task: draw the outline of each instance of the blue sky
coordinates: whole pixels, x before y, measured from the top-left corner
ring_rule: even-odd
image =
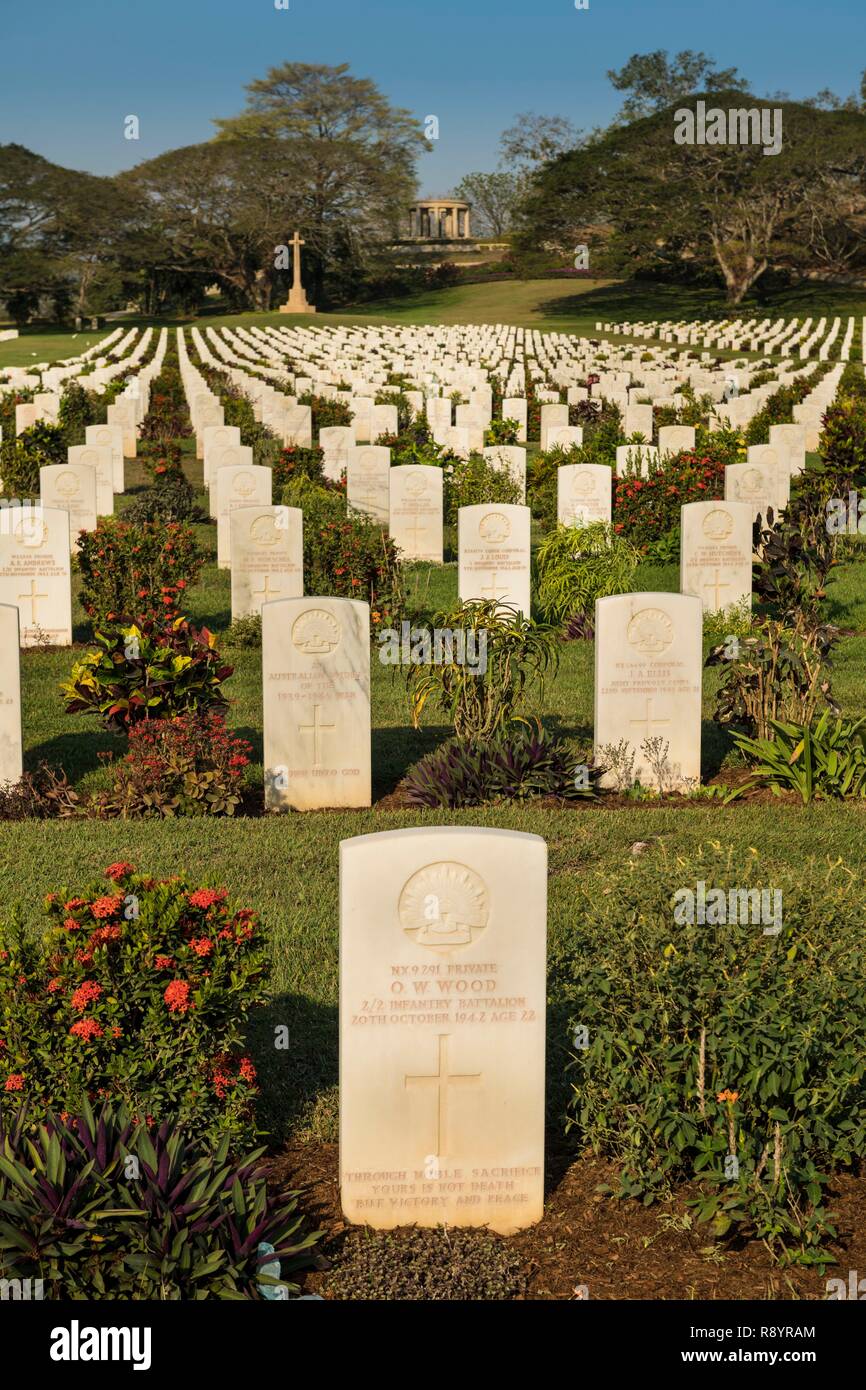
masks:
[[[720,66],[737,65],[759,97],[782,88],[797,99],[829,86],[844,96],[855,89],[866,60],[865,0],[681,0],[590,0],[589,11],[575,11],[574,0],[289,0],[289,10],[276,10],[272,0],[42,0],[19,5],[5,0],[2,13],[3,75],[0,84],[0,141],[16,141],[61,164],[98,173],[113,173],[174,147],[206,140],[213,134],[212,117],[235,114],[244,104],[244,84],[284,60],[350,64],[354,73],[373,78],[393,103],[440,119],[440,139],[418,167],[422,192],[448,191],[466,171],[496,167],[499,135],[519,110],[565,115],[584,128],[608,122],[621,102],[604,75],[636,52],[690,48],[707,51]],[[123,139],[123,120],[130,113],[140,117],[140,141]]]

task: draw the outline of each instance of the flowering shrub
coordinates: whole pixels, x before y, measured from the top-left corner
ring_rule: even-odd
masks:
[[[349,426],[352,422],[352,415],[349,407],[345,402],[316,395],[310,391],[298,397],[298,403],[302,405],[310,405],[312,414],[312,425],[313,433],[317,436],[320,429],[335,426]]]
[[[166,627],[153,621],[123,622],[95,631],[97,650],[87,652],[74,666],[69,680],[60,689],[67,701],[66,713],[99,713],[108,729],[120,732],[143,720],[162,719],[228,705],[220,687],[234,669],[222,664],[212,633],[206,628],[196,629],[179,617]]]
[[[248,1009],[263,1002],[267,960],[258,919],[250,909],[232,910],[224,890],[191,887],[181,878],[161,881],[136,873],[132,864],[121,862],[108,866],[104,878],[75,893],[67,889],[47,896],[47,928],[35,939],[18,923],[0,927],[0,1090],[31,1100],[38,1111],[73,1112],[88,1100],[103,1099],[126,1103],[139,1123],[171,1117],[196,1134],[240,1130],[248,1123],[256,1090],[254,1065],[242,1050]]]
[[[690,449],[667,460],[659,470],[650,473],[648,477],[615,476],[613,508],[614,532],[625,537],[643,550],[666,534],[679,529],[681,505],[690,502],[724,497],[724,462],[719,458]]]
[[[178,360],[177,348],[172,336],[167,349],[159,377],[154,381],[149,401],[148,411],[141,425],[139,434],[142,441],[157,441],[171,455],[167,442],[192,434],[192,426]]]
[[[444,520],[456,525],[460,507],[485,503],[521,504],[523,499],[522,488],[509,471],[498,467],[491,461],[478,454],[472,454],[468,460],[458,459],[444,468]]]
[[[100,518],[95,530],[81,535],[78,556],[82,583],[81,600],[83,609],[97,625],[123,616],[172,623],[178,615],[187,589],[197,581],[203,560],[191,528],[177,522],[148,521],[131,524],[120,518]]]
[[[88,813],[127,818],[151,816],[200,815],[233,815],[240,802],[244,769],[249,765],[252,745],[227,731],[222,713],[214,713],[144,721],[129,728],[129,753],[112,767],[113,785],[110,791],[96,794],[88,803]]]
[[[284,487],[291,482],[302,477],[324,485],[323,472],[324,450],[317,446],[311,448],[295,445],[290,445],[283,448],[276,459],[273,469],[273,495],[275,499],[280,497]]]
[[[136,455],[151,475],[155,484],[173,482],[185,478],[182,467],[182,450],[177,440],[173,439],[142,440]]]
[[[396,547],[381,526],[361,515],[337,518],[323,516],[316,525],[305,512],[304,547],[305,592],[354,598],[370,602],[372,626],[389,626],[402,610],[400,571]]]

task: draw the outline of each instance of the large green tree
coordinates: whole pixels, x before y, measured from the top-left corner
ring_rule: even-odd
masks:
[[[408,111],[392,106],[371,80],[351,75],[347,64],[332,66],[287,62],[247,86],[247,107],[236,117],[218,120],[218,143],[254,143],[256,161],[263,143],[272,143],[286,168],[280,242],[298,225],[305,237],[314,290],[320,285],[331,262],[348,257],[361,266],[373,248],[397,237],[416,188],[415,162],[421,150],[430,149],[420,124]]]
[[[595,242],[594,265],[626,273],[638,270],[679,278],[695,274],[720,274],[730,303],[736,305],[771,267],[799,274],[842,265],[849,271],[866,265],[866,246],[862,233],[866,196],[866,115],[851,111],[821,111],[790,102],[782,106],[783,136],[781,153],[767,157],[759,144],[675,144],[673,109],[613,129],[590,147],[565,154],[538,172],[523,208],[519,244],[527,248],[543,245],[565,256],[581,241]],[[705,94],[707,106],[730,110],[760,105],[755,99],[734,92]]]

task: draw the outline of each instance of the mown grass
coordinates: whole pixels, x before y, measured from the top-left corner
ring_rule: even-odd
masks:
[[[736,862],[759,853],[768,884],[795,877],[808,862],[835,874],[848,874],[852,892],[858,893],[866,859],[865,812],[857,805],[768,806],[695,801],[693,806],[584,807],[571,811],[519,806],[454,813],[372,810],[237,819],[118,823],[40,822],[0,825],[0,912],[19,911],[35,930],[40,924],[40,900],[51,888],[83,884],[114,860],[127,859],[155,876],[187,872],[194,880],[228,887],[235,901],[259,910],[267,927],[273,958],[271,1003],[252,1021],[251,1044],[263,1079],[262,1121],[272,1133],[335,1138],[337,1117],[338,849],[343,837],[427,823],[496,826],[541,834],[550,846],[549,946],[553,954],[565,949],[578,914],[593,913],[635,869],[634,842],[646,842],[671,893],[684,882],[685,864],[715,842]],[[27,766],[43,760],[62,767],[83,790],[106,780],[99,754],[123,752],[124,742],[99,730],[91,718],[65,715],[58,685],[71,669],[72,651],[22,653],[23,717]],[[389,794],[409,766],[450,731],[433,711],[418,732],[409,727],[403,679],[377,661],[373,653],[374,798]],[[866,589],[861,566],[851,561],[835,569],[828,586],[828,617],[854,633],[841,642],[835,674],[835,690],[847,714],[866,714]],[[592,739],[593,653],[589,643],[565,643],[558,675],[547,682],[537,707],[549,725],[584,749]],[[261,651],[223,648],[237,668],[227,685],[233,701],[228,722],[253,742],[256,764],[248,770],[251,785],[261,785]],[[190,599],[191,616],[223,634],[230,621],[229,574],[216,568],[213,524],[197,528],[209,561]],[[567,1049],[561,1005],[553,993],[549,1021],[550,1137],[560,1137]],[[457,598],[454,562],[441,567],[415,565],[409,579],[413,605],[430,613]],[[704,675],[704,776],[717,771],[728,746],[712,720],[716,675]],[[641,566],[636,587],[677,590],[677,566]],[[128,460],[126,506],[145,483],[142,465]],[[291,1050],[276,1053],[271,1041],[275,1023],[290,1027]],[[73,626],[77,642],[86,642],[89,628],[77,603]],[[202,467],[187,457],[187,473],[199,485]]]
[[[199,318],[147,318],[133,314],[97,334],[26,328],[19,339],[0,343],[0,367],[72,356],[86,349],[114,326],[211,326],[320,325],[501,323],[547,331],[596,336],[595,322],[767,317],[862,317],[866,312],[866,293],[854,287],[805,284],[766,293],[759,287],[733,311],[717,287],[661,285],[646,281],[540,279],[491,281],[426,291],[401,299],[382,300],[354,307],[349,311],[321,312],[313,316],[284,315],[279,313],[227,313],[218,300]],[[852,346],[853,359],[860,358],[861,332],[858,324]],[[747,355],[722,352],[719,356]]]

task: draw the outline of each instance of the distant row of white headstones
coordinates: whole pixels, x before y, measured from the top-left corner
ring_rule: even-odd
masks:
[[[298,509],[271,505],[271,472],[248,461],[226,462],[226,451],[240,449],[239,437],[226,439],[221,406],[189,359],[181,336],[181,369],[217,520],[221,564],[231,567],[233,614],[262,613],[267,779],[270,806],[369,805],[369,616],[366,605],[350,600],[303,598],[302,515]],[[683,507],[680,595],[626,595],[599,606],[596,654],[596,742],[599,747],[618,740],[607,736],[615,729],[639,751],[639,727],[649,736],[668,729],[670,781],[685,785],[699,777],[701,611],[724,608],[751,597],[751,528],[756,512],[786,504],[791,473],[803,464],[805,426],[788,425],[765,450],[774,456],[730,467],[725,498]],[[136,430],[147,409],[150,383],[160,370],[165,341],[121,406],[121,418],[94,430],[112,430],[111,441],[86,444],[104,455],[94,464],[78,460],[43,471],[41,507],[35,516],[7,510],[0,538],[0,598],[9,637],[14,616],[16,643],[71,642],[70,527],[83,516],[95,526],[100,470],[104,502],[113,504],[113,488],[122,478],[123,455],[134,456]],[[404,553],[442,561],[442,473],[425,465],[390,468],[387,450],[354,446],[361,456],[349,459],[349,505],[387,520]],[[458,529],[460,600],[489,599],[530,612],[530,512],[524,505],[505,504],[461,508]],[[570,522],[610,519],[611,469],[602,466],[568,465],[560,469],[560,516]],[[346,690],[320,665],[331,654],[321,633],[312,644],[285,637],[297,622],[289,603],[344,633],[351,659],[340,662]],[[619,668],[637,672],[643,720],[623,716],[617,679],[607,680],[610,653],[620,650]],[[692,697],[697,690],[697,724],[674,707],[684,688],[658,679],[685,659]],[[316,756],[347,741],[352,753],[337,768],[305,764],[300,750],[312,739]],[[279,701],[316,693],[293,735]],[[817,385],[809,409],[823,410],[834,392],[840,367]],[[20,695],[12,695],[10,705],[10,747],[20,748]],[[635,604],[624,640],[616,625],[622,604]],[[315,661],[310,671],[293,671],[292,660],[301,654]],[[653,770],[638,760],[635,771],[651,782]],[[675,437],[670,447],[688,447],[695,440]],[[661,634],[669,627],[677,636],[665,644]],[[650,626],[657,636],[632,639]],[[661,660],[670,645],[676,656]]]
[[[848,317],[841,343],[836,343],[842,330],[842,319],[837,316],[830,321],[823,315],[816,323],[811,317],[804,319],[727,319],[719,321],[649,321],[610,323],[596,322],[596,330],[641,339],[656,339],[666,342],[721,350],[789,354],[796,350],[800,360],[807,360],[817,347],[817,361],[827,361],[832,354],[843,363],[849,361],[856,327],[856,317]],[[866,344],[866,317],[861,324],[862,339]]]

